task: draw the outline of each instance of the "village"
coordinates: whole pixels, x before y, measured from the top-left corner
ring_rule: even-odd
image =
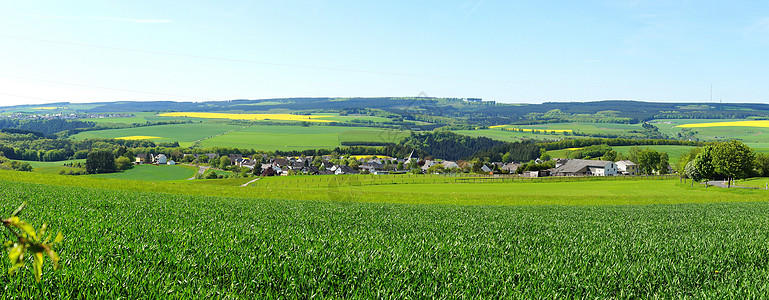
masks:
[[[636,175],[640,174],[637,164],[629,160],[612,161],[579,159],[551,158],[554,167],[540,170],[520,171],[518,170],[527,163],[519,162],[501,162],[479,163],[477,167],[472,162],[425,159],[415,157],[399,158],[370,156],[343,156],[337,157],[329,155],[315,157],[311,156],[295,157],[272,157],[257,154],[249,157],[238,154],[221,155],[214,153],[177,155],[178,162],[164,154],[141,153],[136,155],[135,164],[173,165],[178,164],[198,165],[205,164],[216,168],[261,176],[318,175],[338,175],[361,174],[381,175],[414,173],[419,174],[464,173],[495,174],[515,174],[522,177],[575,176],[607,176]],[[535,159],[532,164],[547,166],[543,160]]]

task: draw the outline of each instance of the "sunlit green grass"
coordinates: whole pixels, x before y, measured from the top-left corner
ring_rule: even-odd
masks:
[[[114,129],[82,132],[72,136],[73,139],[80,140],[88,138],[115,138],[135,136],[147,136],[160,137],[151,141],[157,142],[171,142],[178,141],[182,147],[191,146],[194,141],[204,139],[233,130],[243,128],[243,126],[239,126],[223,124],[201,123],[203,124],[179,124],[150,126],[120,129]]]
[[[183,180],[193,177],[198,171],[198,167],[179,165],[162,165],[158,166],[147,164],[143,164],[124,171],[114,173],[98,174],[86,175],[91,177],[117,179],[136,180],[152,181]]]
[[[368,195],[395,192],[390,198],[413,194],[478,194],[490,197],[518,193],[522,198],[541,197],[582,198],[581,204],[600,204],[602,197],[653,197],[643,203],[676,203],[643,205],[454,205],[394,204],[377,196],[366,202],[336,201],[262,200],[267,188],[222,187],[175,182],[160,183],[77,177],[82,185],[76,185],[73,176],[52,176],[4,171],[0,175],[5,215],[23,200],[30,204],[23,217],[36,225],[48,222],[52,230],[62,230],[66,239],[58,249],[63,268],[54,274],[47,265],[40,284],[35,284],[29,266],[13,276],[0,275],[0,298],[48,299],[95,298],[216,298],[485,298],[760,298],[769,292],[764,279],[769,277],[769,221],[766,217],[766,191],[689,188],[670,180],[600,181],[525,183],[362,185],[353,187]],[[323,189],[301,190],[309,200]],[[240,191],[240,197],[224,197],[227,191]],[[12,180],[48,182],[55,185],[23,183]],[[707,204],[680,204],[706,198]],[[195,196],[199,189],[209,189],[207,196]],[[7,259],[2,259],[0,269],[8,269]],[[421,204],[417,196],[406,199]]]

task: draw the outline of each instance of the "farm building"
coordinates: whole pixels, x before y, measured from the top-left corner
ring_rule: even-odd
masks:
[[[552,173],[553,176],[610,176],[617,175],[618,168],[614,162],[608,161],[575,159],[571,159],[561,166],[554,169]]]
[[[459,168],[459,166],[456,162],[450,161],[444,161],[441,163],[445,170],[446,169]]]
[[[626,175],[635,175],[638,173],[638,169],[636,164],[631,161],[627,160],[623,160],[621,161],[617,161],[616,164],[618,168],[618,172],[621,174]]]
[[[167,162],[167,157],[163,154],[157,154],[159,155],[155,156],[155,162],[158,164],[166,164]]]
[[[517,172],[516,171],[520,165],[521,164],[511,163],[506,163],[501,169],[501,170],[510,172],[511,173]]]

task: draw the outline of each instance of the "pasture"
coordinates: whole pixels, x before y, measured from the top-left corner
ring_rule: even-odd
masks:
[[[64,176],[0,172],[6,214],[22,201],[30,203],[23,217],[36,226],[48,221],[50,230],[62,230],[66,239],[58,249],[64,269],[55,273],[46,264],[41,284],[35,284],[29,265],[13,276],[0,275],[0,288],[6,298],[130,298],[140,295],[147,298],[283,298],[306,297],[353,298],[530,298],[595,298],[660,297],[749,298],[769,294],[763,278],[769,277],[769,221],[766,217],[766,191],[689,188],[670,180],[610,181],[607,193],[592,182],[497,183],[466,184],[453,190],[451,184],[360,185],[366,195],[395,190],[402,195],[432,193],[487,193],[489,197],[520,193],[519,199],[530,198],[535,190],[545,198],[568,198],[567,205],[537,205],[542,203],[511,205],[480,205],[472,199],[455,204],[419,204],[418,196],[401,199],[372,198],[367,201],[318,201],[275,199],[267,189],[193,185],[182,182],[161,183]],[[643,202],[650,205],[603,205],[602,195],[631,196],[639,193],[656,198]],[[0,260],[0,269],[9,267],[8,260]],[[240,193],[218,193],[229,189]],[[194,195],[204,188],[208,193]],[[656,194],[647,190],[662,189]]]
[[[195,112],[170,112],[160,114],[157,116],[168,117],[188,117],[193,118],[216,119],[243,120],[252,120],[250,121],[265,120],[291,121],[312,122],[332,122],[324,118],[330,117],[326,115],[305,115],[283,114],[250,114],[228,113]]]
[[[728,119],[681,119],[679,120],[654,120],[654,125],[658,127],[660,131],[674,137],[681,132],[685,137],[687,132],[696,132],[693,136],[705,141],[738,139],[762,152],[769,152],[769,146],[766,145],[769,138],[769,128],[766,127],[769,121],[752,121]]]
[[[409,134],[405,131],[399,131],[377,128],[332,126],[290,126],[268,125],[255,125],[243,129],[202,141],[198,146],[203,147],[232,147],[263,150],[299,150],[325,148],[330,149],[341,146],[341,142],[396,142]]]
[[[198,167],[179,165],[161,165],[157,166],[149,164],[142,164],[121,172],[101,174],[86,175],[90,177],[101,178],[119,179],[132,180],[155,181],[180,180],[187,179],[193,177],[198,171]]]
[[[239,126],[223,124],[217,124],[208,123],[204,124],[178,124],[150,126],[130,128],[89,131],[81,132],[72,136],[73,139],[80,140],[91,138],[120,138],[138,136],[142,136],[159,137],[151,140],[157,143],[160,142],[171,142],[178,141],[181,147],[189,147],[196,141],[237,129],[243,128],[243,126]]]
[[[521,141],[525,139],[548,140],[558,140],[567,137],[562,133],[558,133],[552,134],[548,132],[547,134],[541,133],[523,132],[495,129],[480,129],[476,130],[452,130],[452,132],[473,137],[485,137],[497,140],[511,142]]]

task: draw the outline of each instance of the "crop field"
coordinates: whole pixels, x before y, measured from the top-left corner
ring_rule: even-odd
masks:
[[[282,114],[242,114],[220,113],[196,112],[172,112],[168,113],[159,114],[159,116],[172,117],[189,117],[194,118],[217,119],[244,120],[269,120],[292,121],[321,122],[333,122],[325,119],[329,116],[323,115],[304,115]]]
[[[147,164],[138,165],[131,169],[116,173],[98,174],[93,174],[88,176],[100,178],[122,179],[131,180],[159,181],[174,180],[184,180],[192,177],[197,173],[198,169],[197,167],[178,165],[160,165],[158,166]]]
[[[573,132],[573,130],[569,129],[546,129],[526,128],[517,126],[509,125],[497,125],[495,126],[490,126],[489,129],[495,129],[513,131],[526,132],[545,131],[553,133]]]
[[[126,191],[109,179],[85,179],[90,186],[109,186],[113,189],[61,185],[73,176],[51,181],[47,175],[27,174],[16,176],[0,170],[0,187],[4,192],[4,215],[24,200],[30,205],[22,216],[38,227],[43,222],[66,235],[63,244],[57,249],[62,259],[63,270],[54,273],[46,264],[41,284],[35,284],[29,266],[14,275],[0,275],[0,286],[4,297],[29,298],[132,298],[138,295],[148,298],[284,298],[307,297],[338,298],[584,298],[759,297],[768,293],[769,223],[765,191],[687,188],[670,180],[638,180],[637,184],[657,183],[666,190],[700,199],[702,195],[713,194],[712,203],[681,203],[679,197],[666,197],[667,204],[639,205],[595,205],[593,198],[599,191],[579,196],[584,190],[552,195],[579,197],[582,202],[569,205],[455,205],[338,201],[265,200],[249,194],[260,189],[241,188],[241,197],[213,197],[177,193],[172,186],[198,187],[184,183],[134,184],[155,192]],[[522,198],[531,196],[525,191],[548,191],[560,183],[479,184],[471,192],[494,191],[493,186],[531,185],[522,189]],[[404,185],[403,193],[421,193],[428,190],[420,184]],[[211,191],[239,188],[200,186]],[[50,181],[55,186],[18,181]],[[620,185],[609,192],[620,197]],[[7,260],[2,259],[0,269],[9,267]]]
[[[660,131],[671,136],[676,137],[680,133],[686,136],[686,132],[695,132],[694,137],[704,141],[736,139],[743,141],[743,142],[761,152],[769,152],[769,128],[766,127],[769,121],[752,121],[728,119],[689,119],[671,120],[663,119],[661,120],[654,120],[654,125],[658,127]]]
[[[378,128],[332,126],[299,126],[257,125],[202,141],[200,147],[225,147],[250,148],[262,150],[298,150],[324,148],[331,149],[341,146],[341,142],[396,142],[409,134],[405,131],[397,131]]]
[[[562,133],[557,133],[553,134],[549,133],[546,134],[542,133],[521,132],[493,129],[480,129],[476,130],[451,130],[456,133],[473,137],[485,137],[497,140],[512,142],[520,141],[524,139],[551,140],[558,140],[567,137]]]
[[[191,146],[197,140],[203,139],[229,131],[244,128],[240,126],[221,124],[173,124],[171,125],[163,125],[140,127],[120,129],[114,129],[82,132],[72,136],[73,139],[80,140],[91,138],[121,138],[139,136],[144,136],[159,137],[151,141],[158,142],[171,142],[178,141],[181,147]]]

